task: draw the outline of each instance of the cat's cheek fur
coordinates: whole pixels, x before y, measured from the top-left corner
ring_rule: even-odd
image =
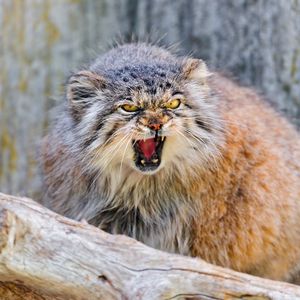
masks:
[[[166,164],[166,168],[170,168],[174,165],[181,165],[186,156],[190,150],[188,146],[188,144],[185,140],[174,134],[175,135],[169,136],[167,137],[165,143],[162,155],[162,161]]]
[[[98,153],[94,155],[93,164],[95,168],[99,170],[104,174],[109,174],[112,170],[120,168],[120,170],[127,166],[132,166],[134,154],[132,147],[132,143],[131,139],[122,136],[116,140],[108,146],[101,148],[97,151]],[[122,139],[126,141],[122,145]]]

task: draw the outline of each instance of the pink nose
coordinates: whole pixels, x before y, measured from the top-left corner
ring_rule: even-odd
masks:
[[[150,129],[151,129],[155,131],[157,131],[161,129],[162,125],[163,124],[156,123],[152,123],[148,125]]]

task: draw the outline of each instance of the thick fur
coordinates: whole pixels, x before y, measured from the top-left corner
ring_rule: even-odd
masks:
[[[49,134],[44,141],[42,151],[42,164],[45,176],[45,204],[57,212],[78,220],[83,219],[109,232],[128,235],[161,250],[200,257],[209,262],[236,270],[274,279],[289,280],[298,272],[300,259],[300,144],[299,135],[291,125],[249,89],[240,87],[222,76],[210,74],[203,62],[199,60],[175,56],[163,49],[143,44],[130,44],[118,47],[101,56],[87,69],[71,76],[68,83],[65,103],[58,109],[59,113]],[[132,140],[151,137],[151,132],[148,125],[154,118],[163,124],[163,134],[166,138],[162,156],[162,163],[156,172],[144,174],[134,166]],[[182,105],[174,111],[163,109],[164,104],[171,99],[173,94],[179,92],[182,97]],[[133,103],[143,108],[138,114],[123,114],[119,108],[120,104]]]

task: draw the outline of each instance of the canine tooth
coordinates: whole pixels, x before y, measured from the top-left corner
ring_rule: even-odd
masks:
[[[161,139],[163,142],[165,140],[165,136],[162,136]]]
[[[141,160],[141,162],[144,166],[145,164],[145,160]]]
[[[158,161],[158,159],[152,159],[153,164],[154,163],[157,163]]]

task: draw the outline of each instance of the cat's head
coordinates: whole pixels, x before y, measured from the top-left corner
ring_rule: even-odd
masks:
[[[159,48],[162,54],[158,54],[158,58],[153,57],[153,53],[149,53],[149,60],[146,53],[144,58],[139,57],[131,63],[121,57],[119,62],[104,64],[98,64],[85,71],[81,71],[71,77],[67,87],[67,95],[69,106],[69,111],[72,117],[81,152],[88,165],[103,171],[113,168],[122,168],[133,169],[145,175],[155,174],[161,170],[169,170],[173,168],[180,172],[183,166],[192,168],[213,159],[218,153],[218,148],[220,140],[221,125],[216,107],[215,99],[211,92],[208,81],[210,75],[203,60],[188,58],[178,58]],[[134,56],[127,58],[133,60]]]

